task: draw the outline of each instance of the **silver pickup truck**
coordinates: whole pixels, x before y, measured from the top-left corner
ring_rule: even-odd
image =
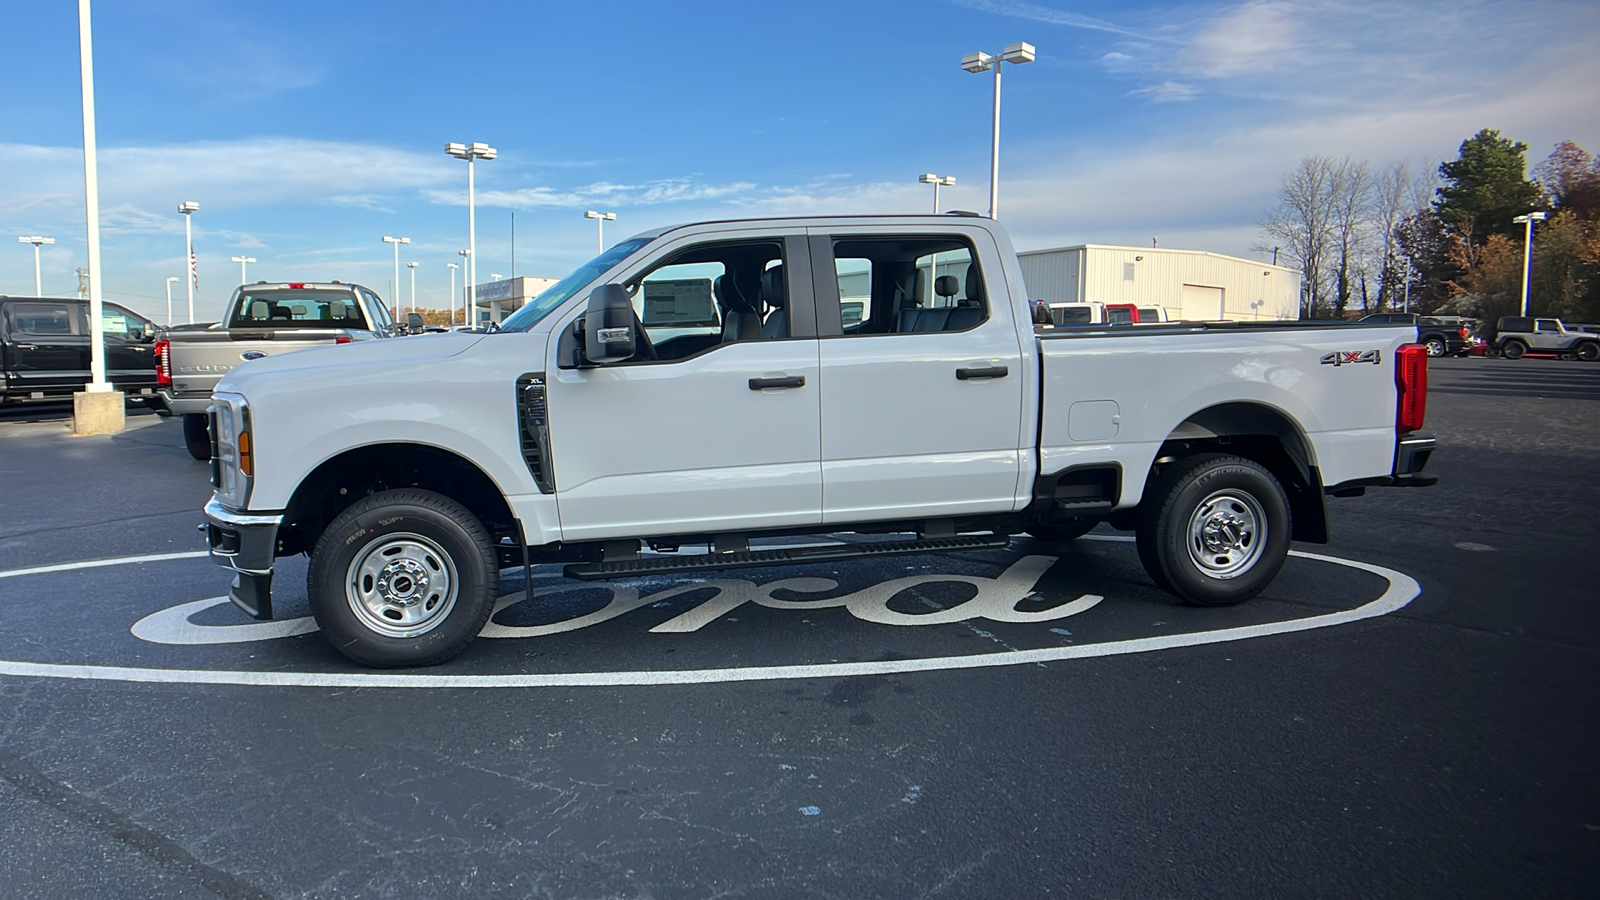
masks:
[[[159,414],[182,417],[186,447],[195,459],[209,460],[211,451],[206,414],[215,384],[236,366],[255,359],[315,347],[392,337],[403,334],[376,293],[361,285],[334,281],[325,283],[300,282],[244,284],[234,292],[222,321],[200,330],[171,330],[155,347],[159,400],[155,405]]]

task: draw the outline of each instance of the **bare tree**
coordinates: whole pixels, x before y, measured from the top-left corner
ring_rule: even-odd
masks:
[[[1372,267],[1376,269],[1376,308],[1381,309],[1395,306],[1395,293],[1403,286],[1404,266],[1400,264],[1399,230],[1405,218],[1415,210],[1411,196],[1415,179],[1407,161],[1400,161],[1384,169],[1373,178],[1370,205],[1370,223],[1374,240],[1373,249],[1375,257]],[[1367,298],[1363,296],[1364,309]]]
[[[1310,319],[1323,304],[1325,268],[1332,244],[1335,208],[1333,190],[1341,164],[1328,156],[1314,155],[1303,158],[1298,167],[1283,176],[1278,203],[1257,225],[1270,242],[1257,245],[1260,250],[1280,245],[1289,259],[1299,266],[1304,279],[1302,317]]]
[[[1337,257],[1333,260],[1334,308],[1336,316],[1342,318],[1352,295],[1352,280],[1361,276],[1362,247],[1367,235],[1372,180],[1367,161],[1355,161],[1348,156],[1334,165],[1328,200],[1331,211],[1331,248]]]

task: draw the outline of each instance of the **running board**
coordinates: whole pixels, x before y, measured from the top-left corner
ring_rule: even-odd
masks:
[[[830,562],[864,558],[936,552],[1001,549],[1009,545],[1010,537],[1001,533],[908,541],[869,542],[828,546],[816,546],[699,554],[682,557],[660,556],[608,562],[570,564],[563,569],[566,578],[578,580],[596,580],[680,572],[703,571],[794,564]]]

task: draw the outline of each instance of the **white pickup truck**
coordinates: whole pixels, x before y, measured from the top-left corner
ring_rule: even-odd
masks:
[[[1259,593],[1279,573],[1291,540],[1327,542],[1325,495],[1354,495],[1369,486],[1432,484],[1421,471],[1435,444],[1421,429],[1426,393],[1426,356],[1411,328],[1330,323],[1198,323],[1035,331],[1012,243],[996,222],[967,215],[708,222],[647,232],[617,244],[531,301],[492,333],[439,335],[422,342],[380,341],[269,358],[226,374],[213,396],[214,497],[204,510],[212,557],[236,573],[231,599],[255,618],[271,618],[274,558],[309,552],[308,594],[320,628],[340,652],[370,666],[430,665],[453,657],[478,635],[496,604],[500,569],[564,561],[569,578],[602,578],[1003,546],[1018,532],[1048,541],[1070,541],[1101,521],[1136,532],[1140,556],[1153,581],[1189,603],[1233,604]],[[803,548],[750,549],[751,538],[843,532],[906,536]],[[867,271],[871,290],[842,316],[838,273]],[[935,254],[942,269],[965,262],[964,277],[917,278]]]
[[[305,349],[395,336],[401,333],[380,298],[362,285],[336,282],[322,283],[258,283],[239,286],[229,300],[223,320],[205,328],[171,329],[155,345],[158,414],[182,417],[186,447],[195,459],[209,459],[210,442],[205,423],[213,389],[222,376],[244,362]]]

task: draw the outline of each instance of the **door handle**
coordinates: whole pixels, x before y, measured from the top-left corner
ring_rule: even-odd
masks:
[[[806,379],[802,376],[785,376],[787,377],[753,378],[748,380],[749,389],[755,391],[767,389],[783,389],[803,387]]]
[[[971,368],[957,368],[956,377],[960,380],[965,380],[981,378],[997,378],[1006,377],[1009,371],[1007,366],[995,366],[991,367]]]
[[[34,350],[38,349],[37,345],[19,343],[14,345],[18,350]]]

